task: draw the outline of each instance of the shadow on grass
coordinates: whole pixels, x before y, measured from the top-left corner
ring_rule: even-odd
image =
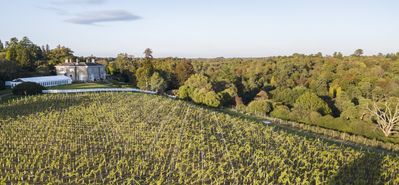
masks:
[[[344,166],[340,168],[338,173],[332,178],[328,184],[333,185],[375,185],[384,184],[384,180],[381,175],[382,156],[377,154],[369,153],[364,153],[361,157],[355,160],[348,165]]]

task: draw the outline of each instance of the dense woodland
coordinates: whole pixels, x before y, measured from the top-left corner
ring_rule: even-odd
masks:
[[[312,55],[294,54],[290,56],[281,56],[262,58],[224,58],[202,59],[164,58],[153,58],[151,49],[146,49],[143,58],[134,57],[127,54],[119,54],[116,58],[100,60],[112,78],[132,84],[142,89],[153,90],[163,93],[175,94],[182,99],[188,100],[211,107],[223,107],[258,116],[270,116],[305,123],[356,134],[385,141],[399,143],[399,138],[396,134],[398,127],[398,118],[399,76],[399,53],[393,54],[381,54],[374,56],[363,56],[363,52],[360,48],[350,56],[344,56],[337,51],[330,56],[324,56],[320,53]],[[24,37],[19,41],[14,38],[0,45],[0,81],[22,76],[54,73],[53,66],[67,58],[75,57],[69,48],[59,46],[53,49],[37,46]]]
[[[61,46],[57,46],[56,48],[50,49],[49,45],[43,46],[39,46],[35,44],[26,37],[21,38],[23,39],[12,38],[8,41],[4,42],[0,41],[0,80],[10,80],[19,77],[46,75],[54,74],[54,67],[55,65],[63,62],[65,58],[73,57],[73,52],[71,49]]]

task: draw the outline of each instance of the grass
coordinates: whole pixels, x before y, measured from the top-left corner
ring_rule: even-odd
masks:
[[[0,102],[5,101],[13,97],[12,92],[12,90],[10,89],[3,89],[5,90],[0,90]]]
[[[62,90],[67,89],[83,89],[100,88],[129,88],[133,87],[133,86],[129,84],[117,83],[119,84],[113,83],[104,83],[98,82],[100,83],[75,83],[67,85],[57,86],[52,87],[48,87],[48,89],[58,89]]]
[[[0,97],[2,95],[11,94],[12,92],[12,90],[10,89],[6,89],[4,90],[0,90]]]
[[[59,90],[74,89],[82,89],[101,88],[133,88],[133,85],[127,83],[115,81],[116,80],[109,80],[104,82],[88,83],[76,83],[65,85],[49,87],[46,88],[49,89],[55,89]],[[5,96],[1,98],[0,97],[0,101],[5,102],[8,100],[13,99],[19,97],[17,96],[12,95],[12,89],[6,89],[4,90],[0,90],[0,96],[4,95],[8,95],[10,96]]]

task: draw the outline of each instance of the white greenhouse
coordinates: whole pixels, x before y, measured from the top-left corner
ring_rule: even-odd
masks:
[[[61,75],[56,75],[58,76],[45,76],[37,77],[21,78],[15,79],[11,81],[7,81],[6,84],[6,86],[10,86],[12,88],[21,83],[26,82],[34,82],[39,84],[45,87],[55,86],[62,85],[70,84],[72,83],[72,79],[69,77]]]

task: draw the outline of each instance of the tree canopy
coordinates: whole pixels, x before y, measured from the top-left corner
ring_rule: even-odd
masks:
[[[203,75],[197,74],[195,74],[190,77],[184,84],[184,85],[179,88],[178,96],[183,99],[190,99],[195,102],[213,107],[219,107],[221,104],[221,98],[213,89],[212,83],[210,82],[209,78]]]
[[[146,48],[144,52],[145,58],[153,58],[153,54],[152,56],[153,52],[152,49],[148,48],[147,49]]]
[[[300,96],[295,100],[294,107],[297,111],[298,110],[306,112],[318,112],[323,115],[325,115],[331,113],[331,110],[326,102],[315,94],[316,93],[310,92],[306,92]]]
[[[73,56],[73,52],[71,49],[64,46],[59,45],[55,48],[50,50],[47,57],[48,57],[49,63],[51,65],[56,65],[62,63],[64,63],[65,59],[71,59],[75,56]]]

